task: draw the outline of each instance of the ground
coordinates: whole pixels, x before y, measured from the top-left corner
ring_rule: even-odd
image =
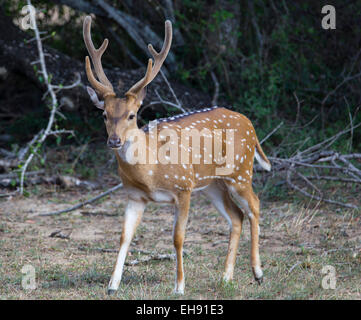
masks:
[[[0,214],[0,299],[361,299],[360,281],[361,275],[360,263],[361,221],[359,212],[343,210],[306,204],[294,204],[286,202],[262,202],[260,249],[265,281],[260,286],[254,281],[250,266],[250,242],[249,223],[245,219],[233,282],[227,285],[221,281],[229,231],[227,223],[216,211],[205,197],[198,193],[193,195],[185,245],[185,264],[186,284],[185,295],[181,297],[172,294],[175,272],[175,263],[171,260],[153,260],[135,265],[127,265],[119,291],[114,297],[106,296],[106,289],[116,257],[115,251],[102,249],[118,249],[124,211],[125,197],[122,189],[98,202],[73,212],[51,217],[35,217],[36,213],[60,209],[70,206],[79,200],[91,197],[96,191],[86,192],[75,189],[66,191],[42,186],[39,194],[26,198],[17,197],[1,201]],[[171,207],[150,204],[135,235],[127,261],[145,259],[158,254],[173,254],[172,231],[173,220]],[[35,267],[37,289],[25,291],[22,287],[22,267],[28,264]],[[336,287],[327,289],[332,284],[327,277],[331,275],[324,270],[325,266],[335,267]],[[68,239],[49,237],[51,233],[59,230],[65,235],[70,234]]]

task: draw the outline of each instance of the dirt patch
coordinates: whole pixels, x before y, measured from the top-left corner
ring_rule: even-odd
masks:
[[[265,276],[269,281],[261,288],[255,287],[249,264],[250,239],[249,224],[245,219],[237,261],[234,284],[228,288],[220,284],[227,247],[229,230],[226,222],[200,193],[193,194],[185,245],[185,261],[187,294],[185,298],[196,299],[200,296],[212,299],[222,299],[275,298],[279,299],[296,298],[306,299],[321,298],[360,298],[360,259],[361,227],[360,214],[354,211],[344,211],[336,213],[329,207],[310,208],[306,206],[296,206],[291,203],[263,203],[261,222],[260,250]],[[90,195],[71,190],[66,192],[50,194],[42,191],[39,196],[2,200],[0,207],[0,244],[1,250],[0,297],[17,299],[45,298],[54,299],[91,298],[106,299],[105,291],[116,257],[114,250],[118,248],[126,198],[122,189],[97,203],[67,214],[51,217],[35,217],[34,213],[58,210],[69,206]],[[128,299],[151,299],[178,298],[171,295],[174,273],[174,261],[152,261],[148,263],[125,267],[123,283],[117,297]],[[173,217],[173,207],[150,204],[132,242],[128,260],[153,253],[173,253],[172,237]],[[320,288],[322,267],[328,264],[334,265],[338,271],[338,281],[339,289],[331,292]],[[23,290],[21,286],[21,268],[26,264],[32,264],[37,270],[37,289],[32,293]],[[57,229],[69,235],[69,240],[50,236]]]

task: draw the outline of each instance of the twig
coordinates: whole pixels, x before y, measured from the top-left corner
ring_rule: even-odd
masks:
[[[356,78],[361,76],[361,72],[351,76],[350,74],[343,79],[338,85],[325,96],[321,103],[322,106],[324,106],[324,105],[330,96],[334,94],[337,90],[347,82],[352,80]]]
[[[12,158],[16,157],[15,153],[12,152],[2,148],[0,148],[0,154],[4,155],[6,157]]]
[[[303,190],[291,182],[291,173],[293,169],[292,166],[287,172],[287,180],[286,180],[288,184],[291,188],[296,190],[305,196],[310,198],[313,199],[323,201],[329,203],[334,204],[345,207],[355,209],[359,208],[358,207],[352,204],[339,202],[334,200],[328,199],[314,195],[311,194],[306,191]]]
[[[213,106],[217,106],[217,103],[219,95],[219,91],[220,87],[219,82],[213,70],[212,63],[211,63],[207,52],[204,49],[203,54],[206,61],[207,67],[209,70],[212,80],[214,84],[214,92],[211,104]],[[211,60],[215,61],[218,57],[218,54],[214,59]]]
[[[75,136],[75,134],[73,130],[59,129],[61,130],[52,130],[48,132],[48,135],[54,135],[56,136],[60,134],[71,134],[69,135]]]
[[[156,260],[174,260],[175,258],[175,254],[161,254],[153,253],[148,251],[136,249],[132,249],[128,251],[134,253],[139,253],[149,255],[145,257],[142,257],[128,261],[127,260],[124,265],[131,266],[137,265],[143,263],[148,263],[149,261]],[[96,248],[78,247],[79,250],[84,251],[97,251],[107,253],[115,253],[119,252],[119,249],[103,248]],[[188,255],[187,252],[184,252],[185,256]]]
[[[160,73],[163,79],[166,83],[177,104],[180,110],[181,109],[185,114],[186,110],[183,109],[182,106],[181,102],[178,99],[174,91],[167,78],[162,70],[160,70]]]
[[[154,255],[137,259],[129,261],[130,262],[125,262],[125,265],[130,266],[139,265],[137,264],[144,263],[148,263],[149,261],[156,260],[174,260],[175,258],[175,254],[156,254],[158,255]]]
[[[216,106],[217,104],[217,102],[219,94],[219,82],[214,72],[212,71],[211,70],[211,75],[215,88],[213,97],[212,102],[211,101],[212,106]]]
[[[329,176],[320,176],[316,175],[318,176],[308,176],[307,178],[310,180],[322,180],[337,181],[351,183],[361,183],[361,181],[360,179],[344,178],[336,176],[335,177]]]
[[[298,262],[291,267],[288,272],[289,275],[294,269],[295,268],[303,262],[298,261]]]
[[[131,266],[137,265],[142,263],[146,263],[153,260],[174,260],[175,258],[175,254],[158,254],[143,250],[136,249],[132,249],[128,252],[146,254],[149,256],[138,258],[124,263],[126,264],[124,265]],[[109,253],[115,253],[119,252],[119,249],[103,248],[94,248],[78,247],[79,250],[86,251],[88,250]]]
[[[299,155],[310,153],[319,149],[322,147],[324,149],[328,148],[331,145],[341,136],[351,131],[352,130],[354,130],[360,126],[361,126],[361,122],[356,125],[353,126],[353,128],[348,128],[343,130],[339,132],[333,136],[315,145],[310,147],[298,154]],[[329,143],[325,146],[323,146],[327,143]]]
[[[310,181],[309,181],[308,177],[307,177],[302,174],[298,172],[296,172],[296,175],[306,182],[309,185],[314,189],[317,190],[318,193],[321,194],[322,197],[322,193],[317,186],[316,186]]]
[[[260,30],[255,13],[253,1],[251,0],[249,0],[248,3],[249,10],[251,15],[251,21],[257,36],[259,44],[259,54],[260,64],[262,67],[262,57],[263,53],[264,41],[263,36]]]
[[[267,135],[267,136],[260,141],[260,144],[262,144],[270,137],[283,125],[283,120],[279,125],[268,134]]]
[[[0,197],[7,197],[16,195],[18,193],[17,189],[16,191],[10,193],[0,194]]]
[[[59,89],[55,92],[62,90],[67,90],[72,89],[77,86],[80,85],[81,81],[81,78],[80,73],[77,72],[75,75],[76,75],[76,79],[72,84],[63,86],[64,85],[52,85],[52,88],[57,89]]]
[[[0,180],[5,179],[17,178],[18,177],[18,173],[14,172],[6,174],[0,174]],[[42,174],[46,171],[44,170],[39,170],[35,171],[25,172],[26,176],[32,176]]]
[[[83,202],[81,202],[76,205],[66,209],[52,212],[45,213],[35,214],[35,216],[49,216],[58,215],[64,213],[70,212],[82,207],[86,205],[94,202],[100,199],[117,190],[121,188],[124,185],[121,183],[111,188],[104,192],[99,195],[92,198]]]
[[[70,239],[70,235],[72,232],[72,230],[68,231],[65,233],[64,234],[62,230],[57,230],[53,232],[49,235],[49,237],[54,238],[54,237],[57,238],[66,239]]]
[[[347,99],[344,95],[344,99],[348,109],[349,121],[350,119],[351,134],[349,147],[348,149],[350,153],[352,149],[353,137],[354,132],[353,127],[353,118],[350,111],[350,107]]]
[[[82,246],[78,247],[78,249],[82,251],[97,251],[104,252],[108,253],[119,252],[119,249],[107,248],[89,248]],[[133,248],[134,249],[129,249],[129,252],[134,253],[151,254],[152,254],[152,252],[145,250]]]
[[[146,109],[152,106],[153,105],[162,104],[170,106],[175,108],[179,110],[183,113],[185,113],[188,111],[183,108],[181,103],[177,97],[173,89],[166,76],[163,72],[164,71],[160,70],[160,74],[161,74],[169,89],[176,102],[176,103],[164,100],[160,95],[158,91],[155,88],[155,92],[159,100],[157,101],[153,101],[146,105],[142,107],[142,108],[138,113],[138,117],[141,117],[141,115],[144,111]]]
[[[145,109],[146,109],[154,105],[162,104],[170,106],[179,110],[183,113],[186,113],[186,109],[185,111],[180,105],[165,100],[160,96],[159,92],[155,89],[155,92],[159,100],[153,101],[146,105],[142,107],[142,108],[138,113],[138,117],[142,117],[141,116]]]
[[[81,246],[82,247],[78,247],[79,250],[84,251],[93,251],[106,252],[106,253],[110,252],[110,253],[114,252],[118,252],[120,250],[115,249],[105,248],[89,248]]]
[[[358,169],[353,165],[346,159],[344,157],[341,156],[337,158],[346,165],[348,169],[352,171],[361,178],[361,170]],[[360,157],[361,159],[361,155],[360,153]]]
[[[328,253],[340,251],[356,251],[361,249],[361,246],[353,248],[346,248],[344,247],[340,248],[336,248],[325,251],[320,255],[322,256],[326,256]]]
[[[297,94],[296,96],[296,92],[293,92],[293,94],[296,100],[297,104],[297,110],[296,117],[294,125],[296,125],[298,123],[300,114],[300,108],[301,102],[299,100]]]

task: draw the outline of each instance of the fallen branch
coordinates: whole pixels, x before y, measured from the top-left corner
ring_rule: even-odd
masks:
[[[89,248],[82,246],[81,246],[77,248],[82,251],[96,251],[108,253],[119,252],[119,249],[105,248]],[[129,249],[129,252],[134,253],[151,254],[152,254],[152,252],[140,249]]]
[[[137,265],[143,263],[147,263],[151,261],[170,260],[175,260],[175,254],[161,254],[153,253],[148,251],[136,249],[132,249],[128,252],[139,254],[139,253],[148,255],[149,256],[142,257],[128,261],[127,260],[124,265],[131,266]],[[78,247],[79,250],[84,251],[97,251],[107,253],[118,253],[120,249],[102,248],[96,248]],[[189,253],[184,252],[185,257]]]
[[[360,208],[360,204],[356,204],[338,201],[324,197],[321,187],[317,185],[317,181],[332,181],[336,182],[361,184],[361,167],[357,164],[361,163],[361,153],[342,154],[333,150],[329,150],[333,143],[343,135],[353,131],[357,128],[361,126],[361,122],[355,125],[352,122],[348,127],[332,136],[316,144],[301,151],[297,150],[293,155],[288,158],[268,157],[272,165],[272,169],[271,173],[266,173],[266,177],[286,174],[286,182],[288,187],[298,192],[304,196],[312,199],[348,208],[355,209]],[[257,163],[254,170],[263,170]],[[278,125],[267,137],[278,129]],[[294,174],[296,179],[291,179]]]
[[[50,184],[54,184],[57,182],[57,178],[58,177],[54,176],[49,177],[36,175],[30,176],[27,175],[27,178],[23,185],[25,186],[34,185],[45,183]],[[20,185],[20,179],[16,177],[17,178],[12,177],[14,178],[6,178],[0,179],[0,186],[6,188],[12,188]]]
[[[0,175],[0,180],[5,179],[17,178],[18,177],[18,173],[12,172],[13,173],[1,174]],[[27,177],[28,176],[35,176],[41,174],[42,174],[46,171],[44,170],[36,170],[38,171],[34,171],[26,172]]]
[[[360,183],[360,179],[344,178],[336,176],[308,176],[308,179],[311,180],[321,180],[336,181],[350,183]]]
[[[175,258],[175,254],[156,254],[158,255],[147,256],[149,257],[144,257],[137,259],[132,260],[128,262],[125,262],[125,265],[130,266],[138,265],[139,264],[144,263],[148,263],[149,261],[160,260],[174,260]]]
[[[308,193],[308,192],[302,189],[293,183],[292,184],[291,177],[292,169],[289,169],[287,173],[287,182],[290,187],[295,190],[299,192],[305,196],[310,198],[313,200],[317,200],[333,204],[349,208],[353,209],[357,209],[359,207],[352,204],[346,203],[344,203],[330,199],[325,198],[323,197]]]
[[[10,170],[17,167],[18,163],[16,160],[8,160],[0,159],[0,167],[4,169],[6,171]]]
[[[331,249],[323,252],[321,255],[322,256],[327,256],[328,253],[340,251],[361,251],[361,246],[357,246],[359,247],[351,248],[346,248],[344,247]]]
[[[57,230],[53,232],[48,236],[54,238],[66,239],[70,239],[70,235],[72,232],[72,230],[66,231],[68,232],[64,232],[61,230]]]
[[[38,171],[28,172],[24,174],[28,177],[24,183],[25,186],[45,183],[48,184],[59,184],[61,187],[66,188],[78,187],[83,188],[90,190],[97,188],[99,184],[92,182],[78,179],[78,178],[70,176],[60,176],[56,175],[50,176],[44,176],[43,174],[45,170],[40,170]],[[18,186],[20,184],[20,180],[17,173],[10,173],[8,174],[0,175],[0,186],[5,188]]]
[[[84,251],[96,251],[108,253],[108,252],[112,253],[114,252],[116,252],[120,251],[116,249],[102,248],[89,248],[81,246],[82,247],[78,247],[79,250]]]
[[[333,136],[329,138],[328,138],[323,141],[304,150],[298,154],[300,156],[304,154],[308,154],[329,148],[338,138],[347,133],[352,131],[361,126],[361,123],[358,123],[358,124],[351,127],[343,130],[339,132]]]
[[[0,194],[0,197],[10,197],[15,195],[19,192],[15,191],[13,192],[2,194]]]
[[[0,154],[1,154],[6,157],[12,158],[16,157],[15,153],[12,152],[2,148],[0,148]]]
[[[69,176],[58,176],[56,180],[56,183],[59,183],[62,187],[66,188],[77,187],[83,187],[90,190],[98,187],[98,183],[96,183],[84,180],[81,180],[75,177]]]
[[[41,213],[33,215],[31,216],[49,216],[58,215],[64,213],[70,212],[82,207],[86,205],[94,202],[100,199],[117,190],[121,188],[124,185],[121,183],[111,188],[104,192],[99,195],[92,198],[83,202],[78,203],[78,204],[69,208],[57,211],[45,213]]]
[[[296,263],[289,269],[288,274],[290,274],[296,267],[302,263],[302,261],[299,261]]]

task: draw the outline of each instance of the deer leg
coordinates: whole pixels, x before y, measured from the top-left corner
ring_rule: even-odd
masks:
[[[263,272],[261,268],[261,265],[259,253],[259,203],[260,203],[258,198],[251,188],[249,189],[237,189],[233,187],[230,187],[230,190],[235,199],[238,201],[248,216],[250,222],[251,236],[251,264],[253,273],[256,281],[261,285],[263,277]]]
[[[189,208],[190,202],[190,194],[182,194],[182,195],[178,197],[178,204],[176,205],[174,225],[173,232],[173,241],[176,253],[176,277],[175,284],[174,293],[179,294],[184,294],[185,281],[184,277],[183,260],[183,246],[185,235],[186,225],[188,217]]]
[[[128,250],[130,244],[136,229],[141,220],[145,207],[145,203],[141,201],[135,201],[130,199],[125,210],[125,218],[123,223],[123,227],[122,234],[120,240],[120,248],[114,270],[108,286],[108,295],[114,294],[117,290],[119,286],[121,279],[125,260]]]
[[[241,210],[236,206],[230,198],[228,192],[225,196],[225,203],[226,211],[229,215],[232,222],[232,225],[228,247],[228,251],[226,260],[225,265],[225,272],[223,278],[227,282],[232,280],[233,278],[234,265],[235,265],[240,236],[242,231],[243,218],[243,214]]]
[[[216,208],[221,215],[225,217],[229,224],[230,228],[230,235],[228,247],[227,255],[225,263],[225,271],[223,275],[223,280],[228,282],[233,279],[234,265],[235,265],[240,236],[242,231],[243,215],[242,211],[235,205],[229,195],[227,190],[222,188],[223,187],[214,183],[204,190],[204,193],[211,199],[212,203]]]
[[[260,232],[259,223],[259,200],[257,196],[252,192],[252,196],[249,202],[249,205],[253,213],[254,214],[249,217],[251,226],[251,239],[252,243],[251,252],[251,260],[252,270],[256,281],[261,285],[263,278],[263,272],[261,268],[261,265],[259,251],[259,230]]]

